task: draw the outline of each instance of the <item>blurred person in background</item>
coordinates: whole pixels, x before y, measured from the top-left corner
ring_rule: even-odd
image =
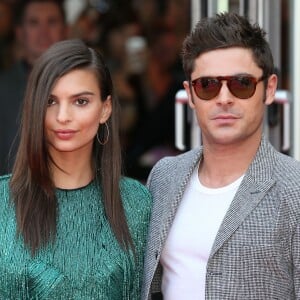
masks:
[[[174,155],[180,153],[175,147],[175,110],[174,108],[176,92],[182,88],[182,83],[184,79],[184,74],[180,62],[178,43],[178,39],[174,30],[163,23],[158,23],[154,32],[149,38],[149,50],[147,67],[143,76],[143,115],[139,117],[138,123],[130,144],[127,149],[126,156],[127,170],[131,176],[139,178],[142,180],[147,177],[152,166],[161,158],[166,155]]]
[[[166,155],[174,155],[179,153],[174,144],[175,130],[174,124],[175,120],[174,113],[175,96],[178,90],[182,89],[182,83],[184,76],[180,60],[180,55],[181,45],[184,38],[189,29],[189,18],[187,17],[189,13],[189,3],[185,0],[169,0],[165,1],[149,0],[144,1],[132,1],[132,7],[135,12],[141,28],[142,36],[146,42],[143,71],[130,77],[131,86],[134,86],[137,95],[138,111],[134,126],[131,131],[129,140],[124,148],[125,152],[126,171],[129,175],[139,179],[145,181],[149,173],[151,168],[157,160]],[[178,19],[182,20],[178,26]]]
[[[13,25],[14,19],[14,2],[7,0],[0,0],[0,70],[5,70],[11,66],[14,60],[14,23]]]
[[[78,38],[85,42],[88,45],[95,47],[99,47],[101,37],[103,33],[103,27],[101,23],[105,13],[97,9],[96,7],[92,6],[88,2],[83,6],[78,15],[69,26],[70,26],[69,31],[69,38]]]
[[[108,61],[111,69],[113,73],[113,77],[120,100],[122,110],[121,121],[121,137],[124,150],[132,143],[133,134],[138,125],[138,120],[143,117],[144,102],[144,87],[143,85],[145,73],[147,66],[147,53],[148,49],[147,42],[142,33],[142,30],[139,23],[134,19],[128,19],[126,20],[121,20],[119,24],[115,24],[110,31],[108,42],[109,47],[108,52],[109,56]]]
[[[19,123],[19,115],[25,88],[27,82],[27,78],[36,59],[55,42],[65,39],[67,36],[67,28],[65,18],[65,13],[63,5],[63,1],[55,0],[24,0],[17,3],[15,34],[16,34],[17,44],[19,48],[19,57],[14,65],[9,69],[0,73],[0,100],[3,108],[0,112],[0,134],[1,138],[0,143],[0,174],[10,173],[12,164],[14,160],[18,139],[17,131]]]

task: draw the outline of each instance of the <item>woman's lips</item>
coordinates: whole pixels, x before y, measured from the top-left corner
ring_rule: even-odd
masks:
[[[72,138],[76,133],[78,131],[74,130],[55,130],[54,132],[56,136],[60,139],[64,140],[68,140]]]

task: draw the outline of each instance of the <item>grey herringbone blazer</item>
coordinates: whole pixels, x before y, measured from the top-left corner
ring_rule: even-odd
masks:
[[[215,239],[207,265],[206,286],[206,299],[213,300],[251,299],[256,300],[279,299],[277,300],[300,299],[300,163],[289,157],[278,152],[263,138],[255,158],[249,167],[241,184],[226,214]],[[165,158],[158,162],[149,175],[147,184],[153,196],[153,211],[149,231],[148,243],[146,251],[142,300],[155,299],[163,299],[154,295],[159,295],[161,280],[161,267],[159,263],[161,252],[186,186],[194,169],[202,155],[202,149],[190,151],[176,157]]]

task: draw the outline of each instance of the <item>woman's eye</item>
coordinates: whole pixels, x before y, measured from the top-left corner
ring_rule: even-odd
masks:
[[[87,99],[79,98],[76,100],[76,104],[82,106],[87,104],[88,102],[88,100]]]
[[[53,98],[49,98],[47,104],[49,106],[53,105],[54,103],[55,105],[55,100]]]

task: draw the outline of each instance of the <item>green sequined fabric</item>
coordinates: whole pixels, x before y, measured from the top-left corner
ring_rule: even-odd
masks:
[[[84,188],[72,190],[57,190],[58,205],[57,232],[55,242],[40,250],[33,259],[28,250],[24,245],[21,237],[16,237],[16,227],[15,212],[9,197],[9,176],[2,176],[0,180],[0,293],[0,299],[23,300],[32,299],[83,300],[87,299],[120,300],[124,299],[133,300],[140,298],[140,292],[143,267],[143,260],[151,203],[150,195],[144,186],[137,181],[125,177],[120,182],[122,199],[130,230],[136,249],[135,257],[131,252],[124,252],[119,246],[104,215],[104,209],[101,203],[101,194],[93,182]]]

